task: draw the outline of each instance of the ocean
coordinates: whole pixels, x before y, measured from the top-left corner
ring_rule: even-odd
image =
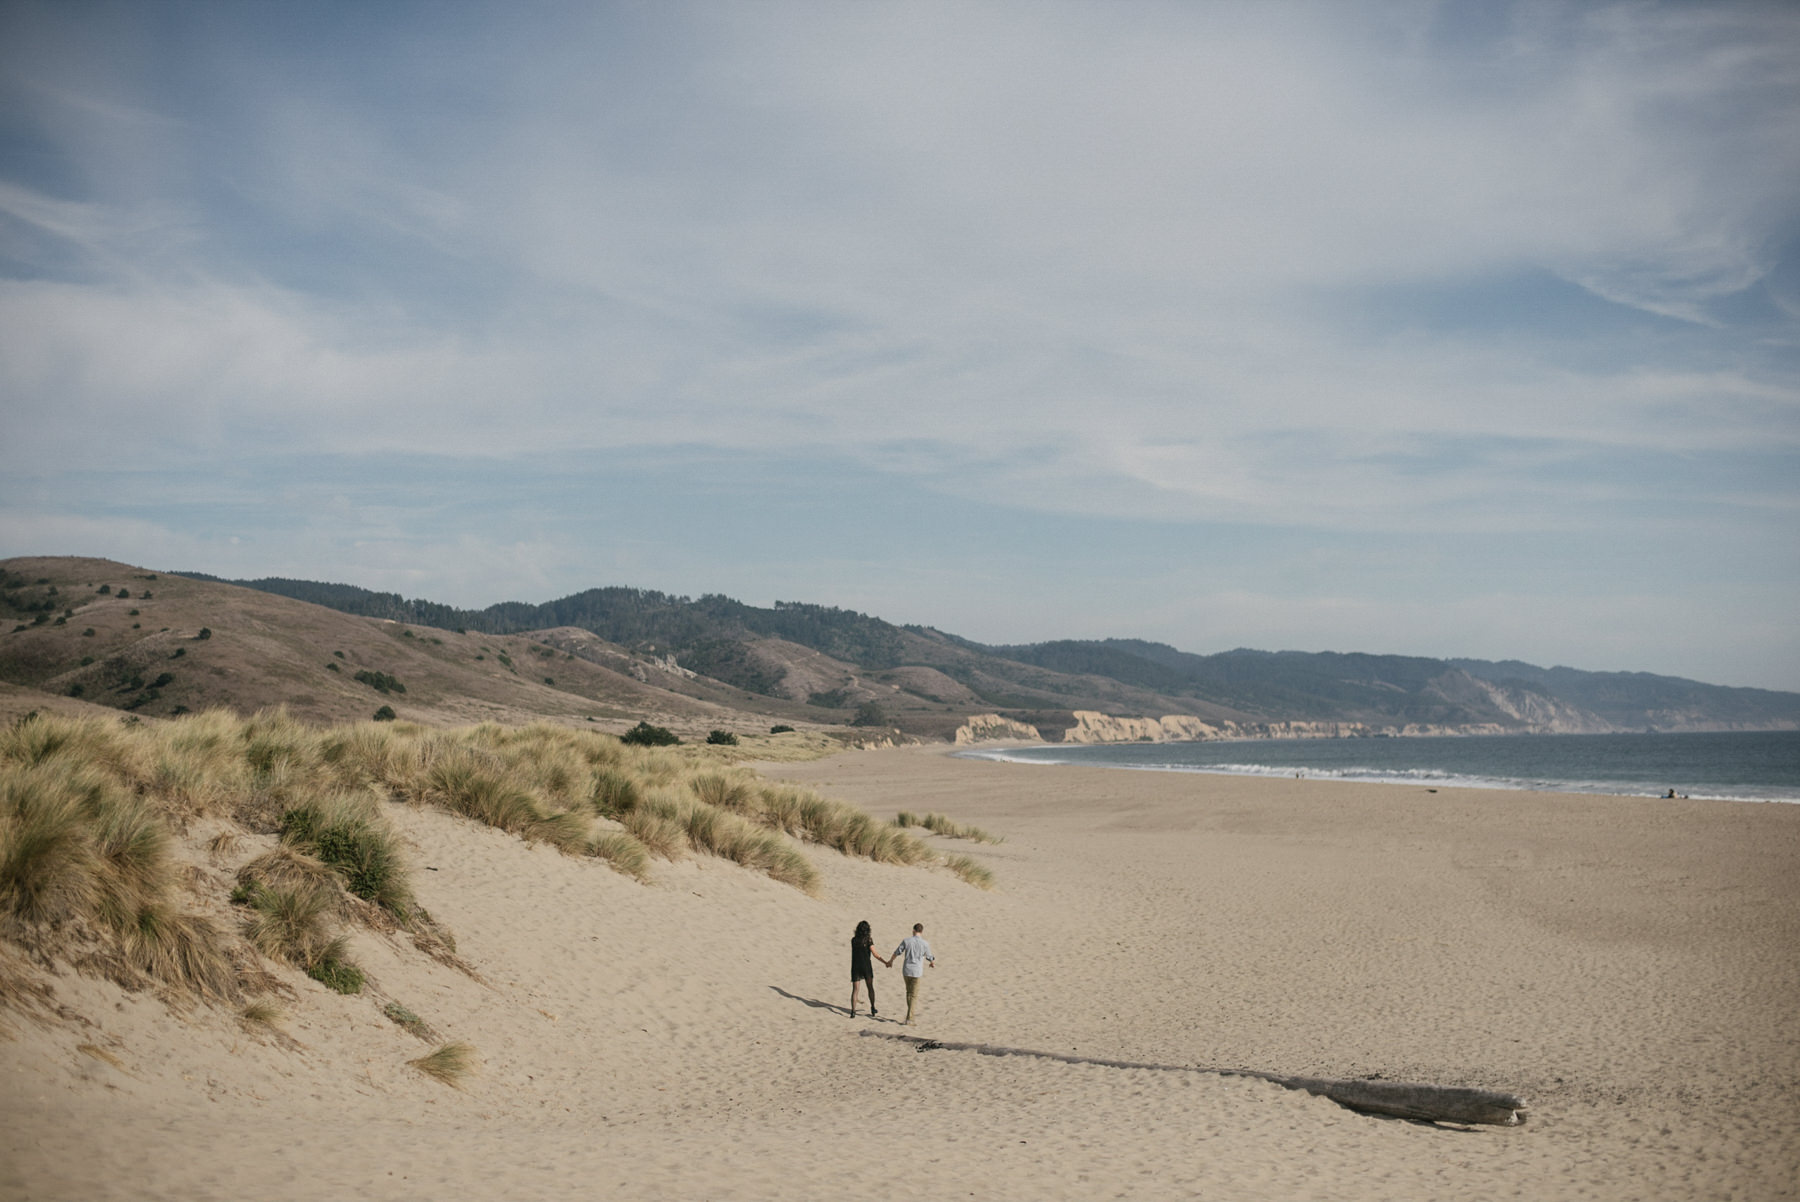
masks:
[[[1415,737],[1033,746],[960,751],[966,757],[1034,764],[1079,764],[1130,769],[1310,778],[1442,786],[1662,797],[1672,788],[1680,796],[1750,802],[1800,802],[1800,731],[1725,733]]]

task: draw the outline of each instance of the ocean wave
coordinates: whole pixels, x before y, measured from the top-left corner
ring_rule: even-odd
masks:
[[[1099,758],[1083,746],[1084,753],[1060,754],[1048,748],[969,749],[954,753],[957,757],[1036,766],[1084,766],[1126,770],[1405,785],[1426,787],[1585,794],[1662,799],[1666,791],[1634,781],[1470,774],[1425,767],[1383,767],[1356,765],[1305,766],[1264,763],[1250,760],[1198,763],[1149,760],[1129,763]],[[1726,786],[1701,784],[1680,791],[1683,799],[1773,803],[1800,803],[1800,789],[1767,785]]]

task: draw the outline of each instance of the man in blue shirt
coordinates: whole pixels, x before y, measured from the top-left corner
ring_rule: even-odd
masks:
[[[919,985],[926,965],[935,968],[935,959],[927,942],[922,936],[923,924],[915,922],[912,935],[902,940],[895,950],[894,956],[904,956],[903,969],[906,990],[907,1010],[905,1025],[913,1025]]]

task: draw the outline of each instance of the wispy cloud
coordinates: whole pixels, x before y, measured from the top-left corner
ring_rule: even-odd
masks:
[[[512,481],[548,452],[611,464],[697,450],[779,464],[795,488],[823,487],[794,464],[853,465],[875,489],[1049,522],[1147,522],[1190,531],[1242,527],[1396,539],[1533,530],[1548,538],[1686,546],[1695,520],[1764,542],[1760,587],[1771,602],[1800,570],[1782,527],[1800,497],[1800,207],[1800,15],[1776,5],[1170,5],[642,6],[499,15],[476,7],[426,21],[395,9],[339,18],[165,6],[12,6],[0,21],[0,351],[9,489],[49,487],[66,471],[375,457],[449,463],[472,480]],[[391,538],[365,536],[366,497],[350,486],[350,514],[321,517],[318,539],[374,547],[364,568],[448,590],[458,560],[550,590],[585,585],[622,544],[553,526],[513,546],[498,530],[467,553],[427,506],[397,510]],[[800,594],[868,597],[880,569],[783,561]],[[1390,596],[1369,578],[1353,611],[1387,632],[1418,628],[1374,619]],[[1063,548],[1106,572],[1106,545]],[[604,490],[575,476],[572,509]],[[1639,636],[1646,649],[1668,636],[1673,615]],[[681,490],[679,471],[644,487]]]

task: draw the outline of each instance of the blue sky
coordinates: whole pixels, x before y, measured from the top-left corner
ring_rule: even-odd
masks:
[[[1510,658],[1800,690],[1800,10],[1784,5],[980,3],[117,5],[4,2],[0,18],[0,554],[99,554],[153,567],[336,580],[472,606],[612,584],[841,605],[986,641],[1143,636],[1200,653],[1244,646]]]

